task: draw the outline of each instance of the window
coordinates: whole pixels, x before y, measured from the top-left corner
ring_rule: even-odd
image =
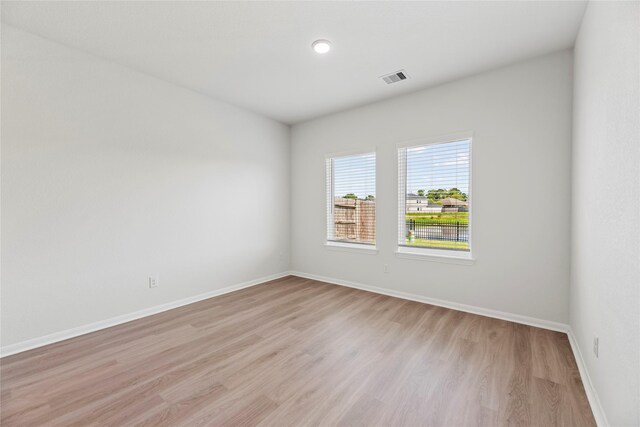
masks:
[[[399,233],[398,238],[399,252],[410,252],[431,255],[440,255],[470,258],[471,246],[471,172],[471,138],[465,137],[400,148],[398,149],[399,195]]]
[[[327,185],[327,242],[332,243],[345,243],[375,246],[376,240],[376,156],[375,152],[361,154],[331,157],[326,159]]]

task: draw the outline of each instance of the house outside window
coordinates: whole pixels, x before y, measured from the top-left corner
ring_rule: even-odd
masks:
[[[398,147],[398,251],[412,253],[469,258],[471,257],[471,136],[459,136],[425,141],[416,145],[402,146]]]

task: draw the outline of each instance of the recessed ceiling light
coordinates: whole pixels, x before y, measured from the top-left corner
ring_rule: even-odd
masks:
[[[315,52],[319,54],[323,54],[329,52],[331,48],[331,44],[328,40],[324,40],[320,39],[322,40],[317,40],[312,43],[312,46]]]

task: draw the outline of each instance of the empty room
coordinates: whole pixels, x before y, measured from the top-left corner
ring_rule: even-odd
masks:
[[[1,1],[1,115],[0,424],[4,426],[377,426],[381,427],[552,426],[640,427],[640,1]]]

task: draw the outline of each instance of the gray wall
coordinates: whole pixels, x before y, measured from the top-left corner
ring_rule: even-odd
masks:
[[[2,32],[2,345],[6,346],[288,270],[289,224],[288,212],[289,174],[289,127],[97,58],[3,25]],[[159,288],[149,290],[146,278],[153,273],[159,275]],[[260,221],[255,221],[256,210],[247,208],[247,201],[260,207]]]
[[[563,323],[568,321],[571,114],[572,110],[572,52],[564,51],[422,91],[296,125],[292,129],[292,270],[398,291]],[[425,138],[473,130],[473,232],[475,264],[470,266],[397,258],[395,253],[397,238],[397,143],[418,138]],[[334,251],[325,247],[325,154],[377,147],[377,181],[378,255]],[[507,199],[517,210],[496,209]],[[541,204],[554,207],[549,211],[538,209]],[[389,274],[384,273],[383,264],[389,264]]]
[[[571,324],[590,376],[610,424],[616,426],[640,426],[640,40],[640,2],[590,2],[575,46],[575,83],[573,156],[572,269],[570,305]],[[599,336],[599,358],[592,352],[594,336]]]

